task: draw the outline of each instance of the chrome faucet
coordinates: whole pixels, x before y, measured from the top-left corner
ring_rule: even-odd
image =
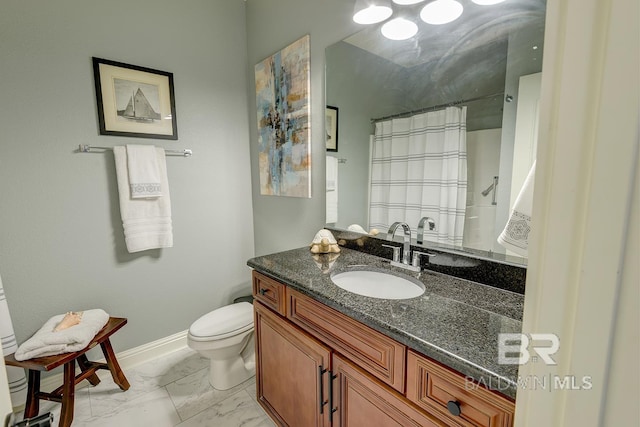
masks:
[[[413,251],[413,257],[411,257],[411,232],[410,227],[405,222],[394,222],[389,229],[386,239],[392,242],[397,228],[402,226],[403,234],[402,260],[400,263],[400,247],[389,245],[381,245],[393,249],[393,260],[391,261],[391,265],[407,269],[412,271],[419,272],[420,270],[420,259],[421,255],[430,256],[436,256],[434,254],[416,251]]]
[[[402,227],[404,233],[403,238],[402,263],[409,266],[410,253],[411,251],[410,247],[411,241],[411,232],[410,228],[407,223],[401,222],[394,222],[390,227],[387,234],[387,240],[393,241],[395,233],[398,227]]]
[[[429,226],[429,230],[435,230],[435,225],[436,227],[435,221],[430,217],[422,217],[419,222],[418,224],[417,233],[417,239],[416,243],[419,244],[423,244],[424,234],[424,229],[425,221]]]

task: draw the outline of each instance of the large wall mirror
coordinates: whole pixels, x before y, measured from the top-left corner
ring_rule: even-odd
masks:
[[[468,252],[498,260],[526,264],[526,259],[508,251],[495,241],[506,225],[513,204],[535,159],[539,94],[545,18],[545,0],[509,0],[493,5],[480,5],[468,0],[458,0],[464,7],[462,15],[455,21],[442,25],[425,24],[418,17],[426,2],[411,6],[394,5],[394,15],[402,14],[418,24],[418,34],[406,40],[390,40],[381,35],[381,23],[363,27],[361,31],[326,49],[326,102],[338,115],[337,151],[327,151],[327,226],[342,229],[356,223],[366,230],[378,228],[382,238],[393,221],[407,222],[415,235],[419,219],[427,214],[420,210],[430,205],[431,212],[456,211],[463,217],[457,237],[449,242],[438,241],[438,231],[447,225],[437,223],[433,232],[425,226],[424,245]],[[416,210],[413,214],[396,212],[392,202],[387,204],[386,220],[381,220],[376,212],[376,164],[386,160],[372,159],[375,132],[384,133],[387,126],[400,126],[396,122],[415,122],[428,134],[434,126],[431,113],[440,113],[447,124],[450,110],[454,110],[458,121],[464,124],[466,141],[465,165],[466,186],[457,206],[449,207],[441,200],[427,200],[432,179],[428,174],[441,167],[431,164],[426,165],[427,175],[411,179],[410,189],[399,182],[393,191],[406,193],[408,208]],[[408,148],[407,175],[411,177],[414,157],[430,158],[430,153],[421,153],[419,144]],[[454,179],[451,172],[438,170],[440,187]]]

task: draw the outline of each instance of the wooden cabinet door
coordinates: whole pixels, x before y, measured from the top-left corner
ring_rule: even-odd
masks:
[[[332,385],[333,389],[333,396],[338,396],[333,403],[335,411],[333,415],[334,426],[347,427],[440,427],[447,425],[437,418],[419,410],[407,401],[402,395],[380,383],[376,379],[338,355],[334,353],[332,362],[333,370],[336,380]]]
[[[330,358],[330,349],[257,302],[254,301],[256,345],[256,377],[258,401],[279,426],[301,427],[314,427],[329,426],[330,422],[328,415],[328,382]]]

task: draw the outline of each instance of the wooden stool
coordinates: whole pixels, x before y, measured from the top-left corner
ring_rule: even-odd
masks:
[[[85,379],[95,386],[101,381],[95,372],[100,369],[107,369],[111,372],[114,382],[125,392],[130,386],[117,361],[110,342],[109,337],[127,323],[127,319],[110,317],[107,323],[84,349],[77,352],[34,358],[23,361],[16,361],[13,354],[5,356],[5,365],[20,367],[28,369],[28,389],[24,415],[25,419],[37,416],[39,412],[39,399],[47,400],[62,403],[59,427],[67,427],[71,425],[73,418],[75,385]],[[62,385],[50,393],[40,392],[40,376],[42,371],[49,371],[64,364],[64,381]],[[87,358],[85,353],[99,343],[107,363],[90,362]],[[75,373],[75,364],[76,360],[81,371],[76,377]]]

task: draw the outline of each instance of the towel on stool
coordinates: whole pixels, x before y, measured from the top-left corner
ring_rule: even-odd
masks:
[[[79,324],[60,331],[54,332],[55,328],[60,322],[64,318],[65,314],[53,316],[30,338],[20,345],[14,355],[16,360],[21,361],[33,358],[78,351],[84,349],[101,329],[105,326],[109,319],[109,315],[103,309],[91,309],[83,312],[82,318]]]

